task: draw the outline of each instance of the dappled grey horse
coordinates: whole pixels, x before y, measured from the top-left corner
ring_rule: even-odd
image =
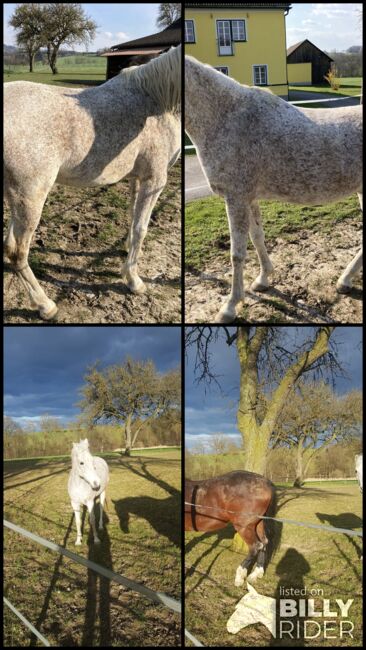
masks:
[[[363,490],[363,454],[361,453],[362,454],[355,455],[355,471],[359,484],[361,493]]]
[[[124,272],[129,289],[135,293],[142,293],[145,287],[138,274],[137,263],[152,211],[167,181],[167,170],[179,157],[181,138],[180,118],[181,104],[181,47],[176,47],[139,67],[129,68],[100,86],[86,89],[70,89],[22,81],[6,83],[4,89],[4,154],[5,196],[11,208],[11,221],[5,244],[5,253],[29,294],[32,306],[38,309],[42,318],[49,319],[56,315],[57,307],[40,286],[27,261],[31,240],[40,219],[44,203],[54,183],[79,187],[113,184],[126,176],[131,182],[131,225],[126,246],[129,250]]]
[[[95,500],[99,496],[100,504],[99,529],[103,530],[103,511],[106,495],[105,491],[109,478],[109,471],[107,463],[101,458],[92,456],[89,450],[89,444],[87,438],[77,443],[73,443],[72,454],[72,468],[69,476],[68,487],[68,491],[75,516],[77,531],[76,545],[81,545],[82,536],[81,525],[81,511],[84,505],[88,508],[95,544],[100,542],[96,531],[94,510]]]
[[[252,290],[263,291],[269,287],[268,276],[273,270],[264,242],[258,199],[278,199],[294,203],[315,205],[338,200],[358,192],[362,209],[362,106],[330,109],[306,109],[294,107],[267,90],[243,85],[187,55],[185,61],[185,127],[197,150],[197,154],[212,190],[225,199],[231,239],[232,289],[217,317],[217,322],[229,322],[236,317],[236,307],[244,298],[243,275],[248,234],[249,233],[260,262],[260,274],[252,285]],[[361,250],[349,264],[338,280],[337,290],[344,293],[351,290],[353,276],[362,266]]]

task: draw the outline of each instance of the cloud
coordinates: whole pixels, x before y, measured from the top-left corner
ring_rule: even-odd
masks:
[[[321,4],[312,4],[312,14],[316,15],[325,16],[329,18],[335,17],[343,15],[349,15],[352,8],[360,6],[356,4],[338,3],[333,3],[325,4],[319,3]]]
[[[119,39],[120,42],[123,42],[131,40],[131,38],[127,33],[121,32],[117,32],[115,35],[117,39]]]

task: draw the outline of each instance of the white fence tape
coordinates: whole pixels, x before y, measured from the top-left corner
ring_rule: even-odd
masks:
[[[57,544],[49,541],[10,522],[4,520],[4,526],[40,544],[69,558],[75,562],[93,570],[101,575],[122,585],[132,590],[140,593],[153,602],[160,603],[177,613],[181,614],[181,603],[162,592],[156,592],[143,585],[118,574],[98,564],[72,552]]]
[[[4,597],[3,598],[4,604],[12,610],[16,615],[42,642],[45,646],[50,647],[51,644],[48,641],[22,614]]]

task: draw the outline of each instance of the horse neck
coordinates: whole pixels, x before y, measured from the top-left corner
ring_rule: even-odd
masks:
[[[186,59],[185,67],[185,127],[189,136],[199,145],[202,138],[206,136],[207,132],[207,128],[202,128],[202,125],[210,125],[209,131],[212,135],[212,131],[220,120],[222,109],[220,110],[220,94],[217,84],[217,76],[212,70],[195,61],[190,59]]]

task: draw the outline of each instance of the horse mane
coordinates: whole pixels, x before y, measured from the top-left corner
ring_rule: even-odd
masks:
[[[126,83],[137,86],[149,94],[164,112],[175,112],[180,113],[181,109],[181,46],[171,48],[168,52],[164,53],[148,62],[142,65],[129,68],[122,70],[120,74]]]

